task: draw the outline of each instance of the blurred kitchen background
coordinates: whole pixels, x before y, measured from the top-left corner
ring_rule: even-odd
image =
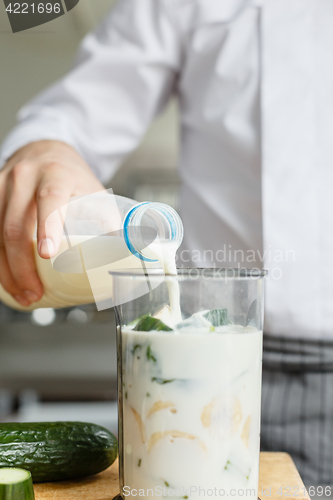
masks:
[[[88,421],[103,425],[115,432],[117,423],[116,392],[116,349],[114,316],[112,310],[97,312],[95,305],[63,310],[41,309],[30,314],[17,312],[0,303],[0,421],[29,421],[72,420]],[[81,0],[72,11],[48,24],[17,34],[12,34],[3,2],[0,3],[0,89],[0,142],[15,123],[15,116],[19,108],[30,98],[62,76],[70,67],[79,43],[83,36],[97,25],[99,21],[113,6],[115,0]],[[176,102],[171,102],[163,114],[153,124],[139,148],[127,159],[108,187],[112,187],[115,193],[141,201],[147,200],[165,202],[177,209],[179,184],[176,168],[178,148],[178,119]]]

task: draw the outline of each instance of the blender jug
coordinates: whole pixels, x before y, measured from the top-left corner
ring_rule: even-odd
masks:
[[[112,272],[115,297],[121,296],[123,304],[116,307],[118,358],[119,436],[120,493],[122,497],[141,496],[171,496],[194,499],[215,493],[220,496],[239,496],[256,499],[258,491],[261,382],[263,311],[263,283],[264,271],[228,269],[178,269],[178,275],[163,275],[160,270],[152,269],[148,272],[141,269],[124,272]],[[177,293],[179,297],[181,320],[176,324],[170,306],[170,295]],[[141,296],[132,292],[141,289]]]

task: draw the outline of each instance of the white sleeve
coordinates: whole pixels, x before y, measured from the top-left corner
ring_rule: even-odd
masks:
[[[169,6],[162,0],[121,0],[96,31],[85,38],[81,46],[75,66],[67,76],[25,106],[18,114],[19,123],[9,135],[3,144],[0,154],[0,168],[17,149],[31,142],[45,139],[62,141],[71,145],[83,156],[97,176],[103,181],[111,177],[123,158],[137,146],[153,118],[165,105],[172,92],[180,66],[181,54],[181,46]]]

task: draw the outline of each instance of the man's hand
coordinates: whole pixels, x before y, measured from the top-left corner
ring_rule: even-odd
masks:
[[[0,174],[0,282],[5,290],[11,294],[22,306],[28,306],[33,302],[40,300],[43,294],[43,287],[36,271],[32,242],[32,238],[37,220],[37,229],[38,251],[40,256],[47,259],[55,255],[60,245],[62,234],[62,228],[58,221],[49,216],[56,210],[67,203],[71,196],[84,195],[103,190],[103,186],[97,179],[80,155],[71,147],[64,143],[56,141],[41,141],[27,145],[16,152],[8,161]]]

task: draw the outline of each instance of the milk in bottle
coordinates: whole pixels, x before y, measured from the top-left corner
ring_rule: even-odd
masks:
[[[162,267],[166,255],[166,262],[170,262],[170,251],[162,249],[172,247],[171,259],[174,263],[174,255],[182,240],[183,228],[179,215],[168,205],[151,202],[138,203],[130,199],[114,195],[110,189],[102,192],[71,200],[65,207],[61,207],[56,215],[64,229],[59,249],[56,256],[51,259],[43,259],[38,255],[36,238],[32,238],[32,245],[35,258],[36,269],[44,288],[44,294],[41,300],[28,307],[22,306],[0,286],[0,300],[9,306],[19,310],[29,311],[38,308],[61,308],[96,302],[98,310],[112,307],[112,279],[108,272],[115,269],[127,269],[139,267],[143,265],[147,268]],[[51,231],[49,238],[53,236]],[[166,264],[168,270],[170,264]]]

